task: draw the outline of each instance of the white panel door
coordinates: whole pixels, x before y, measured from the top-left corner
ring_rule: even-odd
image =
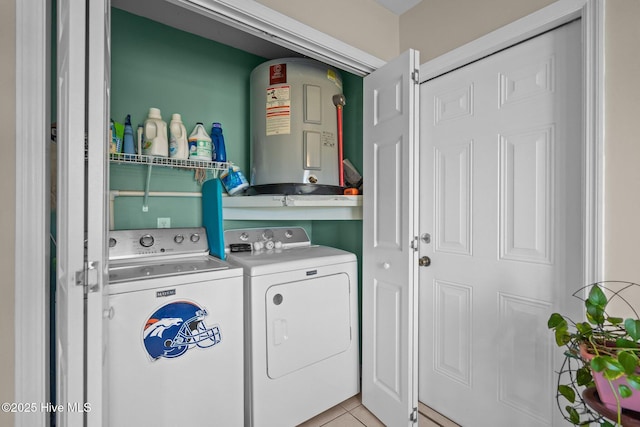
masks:
[[[555,404],[553,338],[545,325],[550,312],[566,309],[572,292],[582,286],[582,212],[581,73],[580,22],[573,22],[421,85],[421,163],[420,232],[430,234],[430,242],[421,241],[421,254],[431,257],[431,266],[420,270],[420,400],[463,426],[556,426],[560,421]]]
[[[69,411],[67,405],[83,404],[85,400],[84,379],[84,287],[77,284],[77,273],[84,269],[85,181],[85,164],[84,155],[85,123],[85,0],[58,0],[57,5],[57,44],[58,66],[57,73],[58,111],[57,124],[58,167],[57,238],[56,348],[57,404],[62,405],[64,410],[57,413],[57,425],[63,427],[82,426],[85,418],[82,411]]]
[[[86,300],[86,323],[87,327],[86,344],[86,400],[91,406],[91,411],[87,411],[87,426],[94,427],[109,424],[106,418],[108,411],[107,393],[103,394],[103,390],[107,390],[108,382],[103,376],[103,347],[107,345],[107,323],[103,313],[107,306],[107,298],[105,287],[108,282],[107,264],[103,261],[108,258],[107,238],[108,208],[108,165],[107,138],[109,126],[110,96],[110,2],[106,0],[91,0],[88,4],[88,78],[87,83],[88,97],[91,101],[87,106],[88,119],[87,140],[88,147],[87,194],[87,259],[92,269]]]
[[[418,131],[417,127],[418,99],[417,69],[419,62],[419,52],[410,50],[364,79],[364,122],[363,173],[370,179],[364,189],[363,226],[363,277],[362,403],[387,426],[406,426],[417,422],[417,311],[417,253],[414,249],[417,226],[417,183],[414,177],[416,172]]]

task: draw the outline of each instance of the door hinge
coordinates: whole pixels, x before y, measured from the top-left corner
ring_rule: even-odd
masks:
[[[419,249],[418,236],[414,236],[414,237],[411,242],[410,246],[416,253]]]
[[[411,78],[414,82],[415,84],[419,84],[419,71],[420,70],[416,69],[411,73]]]
[[[418,411],[417,407],[414,407],[411,413],[409,418],[412,423],[417,423],[418,421]]]
[[[83,271],[76,271],[76,286],[84,286],[84,293],[95,292],[99,291],[99,283],[98,279],[99,267],[99,261],[86,261]]]

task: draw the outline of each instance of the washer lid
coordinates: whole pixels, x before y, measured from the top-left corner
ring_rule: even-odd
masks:
[[[204,256],[206,257],[158,259],[154,261],[136,262],[111,262],[109,268],[109,283],[117,283],[127,281],[140,280],[161,277],[173,276],[228,269],[229,265],[220,259],[209,256]]]

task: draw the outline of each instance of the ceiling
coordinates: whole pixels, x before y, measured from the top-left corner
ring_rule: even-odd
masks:
[[[401,15],[421,2],[423,0],[374,0],[379,4],[391,11],[398,16]]]

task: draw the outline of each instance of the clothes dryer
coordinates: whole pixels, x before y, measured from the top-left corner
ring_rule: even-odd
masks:
[[[279,426],[294,426],[359,393],[359,343],[357,262],[354,254],[331,247],[312,245],[304,229],[296,227],[282,228],[227,230],[224,234],[229,263],[244,267],[245,327],[245,421],[254,427]]]

